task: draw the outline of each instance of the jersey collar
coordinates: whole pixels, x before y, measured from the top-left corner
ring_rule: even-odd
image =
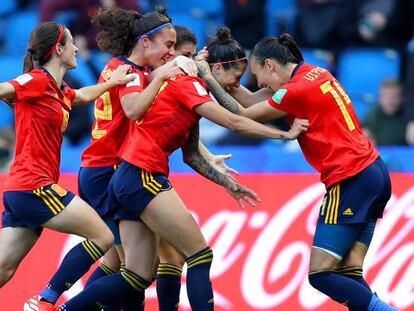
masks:
[[[38,67],[38,69],[42,70],[43,72],[47,74],[47,75],[58,87],[62,92],[64,91],[65,87],[63,83],[59,86],[54,78],[46,68],[42,67]]]
[[[304,63],[303,61],[302,61],[298,63],[295,67],[291,74],[291,78],[290,76],[291,80],[295,74],[296,74],[298,70]]]
[[[118,56],[117,58],[125,63],[130,65],[135,68],[141,71],[145,70],[145,67],[138,65],[124,57],[125,56]]]

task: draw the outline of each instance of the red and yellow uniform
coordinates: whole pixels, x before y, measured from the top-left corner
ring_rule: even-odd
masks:
[[[92,141],[82,154],[82,160],[81,167],[96,167],[111,166],[119,164],[120,160],[118,156],[118,153],[127,135],[130,121],[126,116],[120,102],[120,98],[126,94],[136,92],[142,92],[145,88],[147,84],[147,76],[150,71],[129,61],[123,57],[114,57],[107,64],[101,74],[98,82],[101,83],[109,79],[112,71],[121,65],[128,64],[132,66],[132,73],[136,73],[139,77],[125,85],[121,85],[110,89],[98,98],[95,102],[94,114],[95,118],[92,130]]]
[[[200,118],[198,114],[193,111],[194,107],[207,102],[212,101],[204,87],[204,83],[201,79],[184,75],[181,75],[170,79],[163,84],[155,100],[153,105],[143,118],[130,128],[129,134],[121,153],[121,158],[134,165],[150,173],[161,173],[167,176],[169,172],[168,161],[169,155],[177,149],[183,146],[188,136],[190,129],[195,126]]]
[[[75,93],[66,83],[62,82],[62,87],[58,86],[52,76],[44,69],[35,69],[8,82],[14,86],[16,95],[15,100],[15,117],[16,137],[15,158],[11,166],[9,174],[4,187],[4,191],[11,191],[32,190],[48,184],[57,183],[59,178],[60,150],[64,133],[67,127],[72,102],[75,97]]]
[[[298,141],[307,160],[321,175],[321,181],[328,187],[340,181],[356,175],[375,161],[379,156],[372,143],[364,136],[349,97],[335,78],[325,69],[304,63],[297,65],[290,81],[282,86],[268,102],[275,108],[287,113],[291,122],[295,118],[309,119],[310,127],[307,132],[299,136]]]

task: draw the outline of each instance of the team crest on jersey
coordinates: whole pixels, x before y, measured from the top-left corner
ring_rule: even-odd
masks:
[[[274,97],[272,97],[274,101],[278,104],[280,104],[283,98],[287,92],[287,89],[280,89],[272,96]]]
[[[16,81],[21,85],[23,85],[27,83],[28,82],[33,79],[33,75],[32,77],[31,75],[26,73],[26,74],[21,75],[14,79]]]
[[[55,191],[58,195],[62,197],[66,195],[67,194],[67,190],[66,190],[57,184],[53,184],[51,187],[51,189]]]
[[[193,84],[197,91],[200,96],[208,95],[208,94],[205,88],[197,81],[196,81],[194,82],[193,83]]]

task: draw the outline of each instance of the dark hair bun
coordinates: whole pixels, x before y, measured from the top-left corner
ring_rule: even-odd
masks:
[[[165,7],[161,5],[157,5],[155,8],[155,11],[162,15],[169,17],[168,16],[167,11]]]
[[[228,27],[224,26],[220,27],[216,32],[217,42],[221,44],[227,44],[229,41],[233,40],[231,33],[231,31]]]

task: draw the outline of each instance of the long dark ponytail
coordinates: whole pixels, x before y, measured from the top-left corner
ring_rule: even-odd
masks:
[[[43,65],[49,61],[53,53],[53,49],[55,48],[58,43],[64,45],[66,41],[66,36],[65,27],[55,22],[47,22],[40,25],[34,29],[31,33],[28,46],[27,52],[24,59],[23,72],[28,72],[37,67]]]

